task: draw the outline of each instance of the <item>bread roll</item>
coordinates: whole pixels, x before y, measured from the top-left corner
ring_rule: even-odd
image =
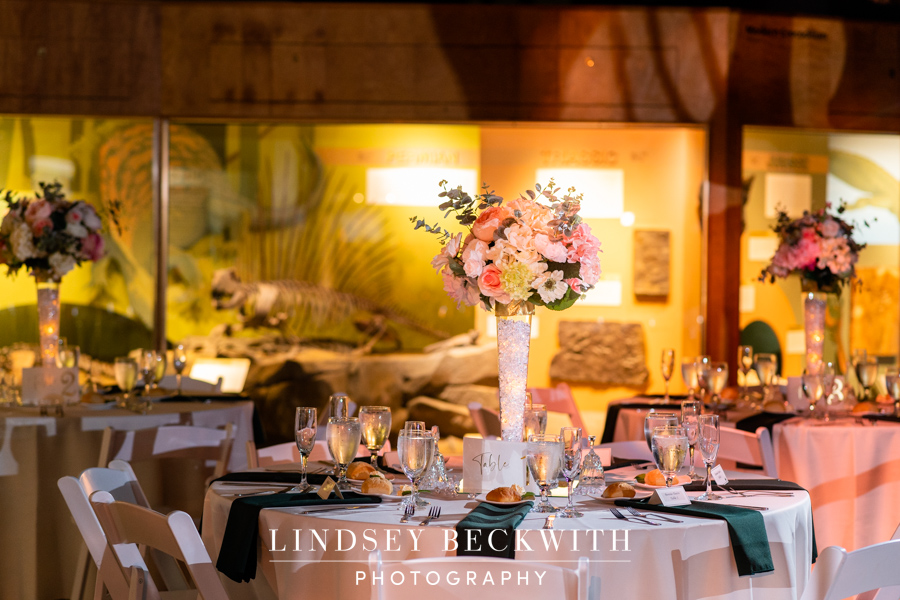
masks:
[[[485,496],[487,500],[495,502],[517,502],[522,499],[521,494],[519,491],[520,487],[515,485],[510,487],[499,487],[492,490]]]
[[[358,462],[351,462],[347,470],[347,477],[351,479],[364,480],[368,478],[371,473],[375,472],[375,469],[370,463]]]
[[[379,474],[374,474],[362,483],[361,491],[365,494],[393,494],[393,484],[389,481]]]
[[[862,401],[855,405],[852,410],[853,413],[877,412],[878,410],[877,406],[871,402],[867,401]]]
[[[607,498],[633,498],[635,495],[635,488],[629,484],[624,482],[614,482],[606,487],[602,494],[602,497]]]

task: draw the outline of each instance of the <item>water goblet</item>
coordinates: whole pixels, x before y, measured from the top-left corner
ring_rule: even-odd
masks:
[[[894,417],[900,417],[900,370],[894,368],[887,371],[885,380],[886,382],[886,388],[894,403]]]
[[[738,349],[738,368],[742,376],[742,380],[741,401],[746,403],[749,398],[747,382],[747,377],[753,366],[753,347],[748,345],[740,345]]]
[[[763,387],[763,402],[769,398],[770,394],[770,387],[776,376],[778,367],[777,362],[777,355],[770,353],[757,353],[754,357],[754,366],[758,376],[760,383]]]
[[[413,431],[425,431],[425,425],[424,421],[413,421],[407,420],[404,425],[404,430]]]
[[[678,415],[673,412],[658,412],[651,410],[646,416],[644,422],[644,434],[648,447],[652,452],[652,433],[654,428],[662,426],[679,426]]]
[[[59,346],[59,350],[56,361],[59,368],[69,368],[78,367],[81,355],[80,354],[80,346],[71,346],[66,343],[65,340],[61,340]]]
[[[385,406],[365,406],[360,408],[359,413],[359,418],[362,431],[362,435],[366,443],[367,448],[370,452],[371,465],[377,469],[377,458],[378,454],[385,444],[391,429],[391,421],[392,417],[390,408]]]
[[[542,434],[546,433],[548,414],[545,406],[538,404],[532,404],[525,407],[523,415],[523,441],[527,441],[531,435],[538,434]]]
[[[699,445],[702,457],[706,465],[707,474],[706,477],[706,491],[696,500],[707,501],[721,500],[721,496],[717,495],[712,492],[712,481],[711,470],[716,458],[719,445],[720,434],[719,415],[700,415],[698,419],[699,433]]]
[[[313,407],[297,407],[295,411],[295,422],[294,426],[295,436],[295,440],[301,459],[301,482],[289,491],[305,492],[313,487],[307,482],[307,470],[308,458],[315,446],[317,425],[317,409]]]
[[[168,365],[167,353],[163,351],[157,353],[155,365],[154,381],[151,388],[158,391],[160,382],[164,376]]]
[[[868,400],[870,396],[870,390],[876,381],[878,370],[878,365],[877,358],[873,356],[869,357],[868,356],[855,364],[857,377],[863,388],[863,397],[860,401]]]
[[[187,363],[187,357],[185,347],[180,344],[173,350],[173,366],[176,373],[176,391],[177,395],[182,395],[182,375]]]
[[[128,357],[116,357],[114,364],[114,374],[117,384],[123,395],[116,405],[122,408],[128,408],[129,404],[130,394],[137,381],[138,369],[138,365],[135,359]]]
[[[864,387],[862,383],[862,378],[860,374],[860,365],[865,363],[868,357],[866,349],[857,348],[852,350],[851,360],[850,363],[854,371],[856,377],[857,383],[860,387]]]
[[[158,353],[154,350],[142,350],[140,358],[140,370],[144,385],[144,394],[149,395],[151,391],[151,387],[155,380],[157,369],[157,359]]]
[[[664,401],[669,403],[669,382],[672,376],[674,366],[675,350],[671,348],[666,348],[662,350],[661,361],[661,373],[665,383],[665,394]]]
[[[688,438],[689,450],[690,468],[689,475],[692,481],[702,480],[704,478],[695,472],[694,460],[695,448],[697,444],[699,435],[699,426],[698,419],[702,412],[702,406],[700,402],[695,400],[686,400],[682,402],[682,425]]]
[[[361,437],[360,424],[359,419],[355,417],[342,418],[330,417],[326,427],[326,440],[329,451],[338,469],[338,476],[337,487],[341,490],[350,490],[351,486],[346,477],[347,467],[356,455]]]
[[[695,358],[695,366],[697,385],[700,395],[701,402],[705,402],[706,398],[711,393],[711,383],[710,379],[711,363],[711,357],[706,355],[702,355]]]
[[[573,500],[575,479],[579,477],[581,470],[581,459],[582,433],[580,428],[574,427],[563,427],[560,432],[560,436],[563,448],[562,463],[562,474],[567,483],[567,503],[565,508],[558,511],[558,516],[562,518],[577,518],[584,515],[575,509]]]
[[[537,434],[532,436],[526,444],[526,462],[532,477],[540,489],[541,499],[539,503],[533,507],[532,512],[543,513],[556,513],[557,509],[548,501],[548,496],[551,485],[556,487],[562,462],[563,447],[558,435],[548,434]]]
[[[682,466],[688,451],[688,438],[684,427],[676,427],[666,426],[654,428],[652,439],[652,453],[657,467],[665,477],[666,487],[670,487],[678,471]]]
[[[683,380],[685,385],[688,389],[688,397],[692,399],[698,388],[697,373],[695,360],[692,358],[682,360],[681,371]]]
[[[419,498],[419,483],[430,467],[434,459],[435,449],[435,441],[431,432],[416,430],[401,430],[398,436],[398,454],[401,467],[410,482],[413,491],[400,505],[404,507],[412,506],[414,511],[417,506],[429,505],[429,503]]]
[[[826,421],[830,419],[828,409],[822,411],[821,413],[817,412],[817,408],[823,397],[824,391],[824,379],[823,375],[816,373],[810,373],[808,369],[804,369],[801,379],[801,389],[809,404],[809,417],[822,416]]]

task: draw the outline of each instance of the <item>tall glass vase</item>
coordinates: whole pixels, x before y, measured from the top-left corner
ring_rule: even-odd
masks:
[[[508,441],[521,441],[523,434],[528,362],[531,331],[531,319],[534,312],[534,305],[527,302],[514,302],[509,304],[495,304],[495,311],[497,330],[500,414],[502,439]]]
[[[60,320],[59,279],[39,274],[35,274],[37,289],[37,301],[41,364],[45,367],[57,367],[57,362]]]
[[[814,375],[824,374],[824,353],[827,304],[828,295],[823,291],[811,290],[804,290],[803,296],[804,304],[804,323],[806,354],[806,368],[809,374]]]

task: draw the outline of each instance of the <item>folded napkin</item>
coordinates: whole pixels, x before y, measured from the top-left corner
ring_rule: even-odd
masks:
[[[515,530],[534,506],[531,501],[508,506],[481,503],[460,521],[456,526],[458,545],[457,556],[485,556],[515,559]],[[493,531],[499,531],[491,537],[489,542],[489,537]],[[473,536],[470,531],[476,532]]]
[[[321,505],[348,504],[352,505],[380,503],[382,498],[362,495],[354,492],[343,492],[344,499],[332,497],[324,501],[315,493],[261,495],[235,499],[232,503],[216,566],[218,570],[236,582],[250,581],[256,576],[257,556],[257,546],[259,542],[259,512],[265,508],[279,508]]]
[[[771,435],[774,425],[797,416],[792,413],[781,413],[761,412],[739,420],[735,424],[735,428],[743,431],[754,432],[760,427],[766,427]]]
[[[774,567],[763,518],[759,511],[709,502],[701,502],[693,501],[690,506],[670,507],[648,504],[647,500],[617,499],[614,504],[621,506],[629,506],[648,511],[655,511],[699,517],[722,519],[726,521],[738,573],[742,576],[773,572]]]

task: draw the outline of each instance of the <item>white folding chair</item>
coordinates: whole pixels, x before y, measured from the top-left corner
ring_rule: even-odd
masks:
[[[222,392],[223,378],[221,377],[214,383],[183,376],[181,388],[182,392],[207,393],[212,393],[217,394]],[[167,390],[177,390],[177,382],[176,375],[165,375],[158,383],[159,388]]]
[[[195,597],[197,593],[202,600],[229,600],[190,515],[181,511],[175,511],[166,515],[129,503],[116,501],[109,492],[99,491],[91,495],[90,499],[93,509],[110,545],[133,544],[149,547],[168,555],[184,565],[192,580],[194,593],[189,597]],[[124,572],[130,572],[129,599],[159,598],[159,587],[143,560],[125,560],[120,553],[120,565]],[[178,596],[187,597],[182,590],[176,590]]]
[[[369,554],[369,569],[363,572],[368,578],[358,583],[372,585],[371,600],[420,600],[426,596],[429,600],[493,599],[499,596],[496,588],[503,580],[502,597],[522,597],[531,600],[588,600],[589,579],[587,557],[579,557],[577,568],[573,569],[543,563],[484,557],[449,557],[414,559],[390,563],[383,562],[380,549]],[[495,585],[481,585],[489,575]],[[469,585],[469,578],[473,577],[478,586]],[[543,577],[538,582],[537,572],[544,572]],[[415,581],[412,572],[417,572]]]
[[[731,461],[745,465],[761,467],[764,474],[768,477],[778,478],[771,435],[766,427],[759,427],[754,434],[731,427],[721,427],[720,432],[720,442],[717,456],[717,460]],[[726,468],[736,468],[729,464]]]
[[[501,433],[501,424],[499,415],[496,411],[486,408],[481,404],[477,402],[469,402],[468,408],[474,425],[478,433],[485,439],[496,439],[500,437]]]
[[[800,600],[839,600],[873,590],[885,592],[887,598],[897,598],[900,590],[900,538],[866,547],[850,552],[836,546],[827,547],[819,556],[809,582]]]

